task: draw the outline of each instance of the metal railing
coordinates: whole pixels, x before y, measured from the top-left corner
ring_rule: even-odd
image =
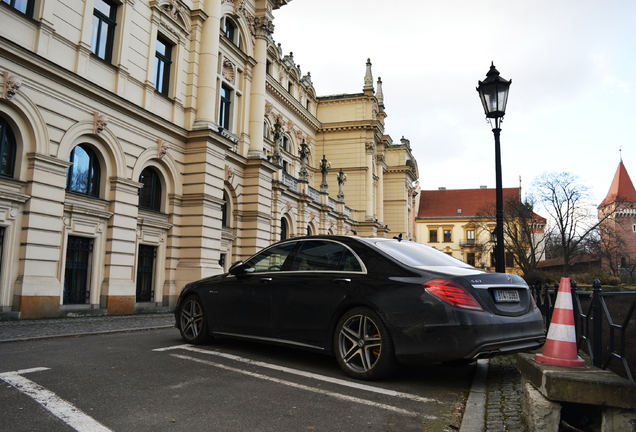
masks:
[[[635,382],[632,369],[636,361],[636,292],[603,292],[600,280],[595,279],[592,291],[579,291],[576,281],[571,281],[571,287],[577,346],[588,354],[593,365],[606,370],[614,359],[619,361],[625,374],[630,381]],[[550,325],[559,284],[555,282],[554,287],[536,282],[532,287],[533,294],[536,302],[543,315],[546,328]],[[630,324],[633,332],[630,338]]]

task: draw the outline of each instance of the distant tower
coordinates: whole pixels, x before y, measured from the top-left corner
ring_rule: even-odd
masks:
[[[601,227],[602,259],[603,268],[617,274],[623,273],[632,274],[636,271],[636,190],[624,165],[622,157],[607,195],[598,208],[599,220],[611,212],[615,213],[605,221]]]

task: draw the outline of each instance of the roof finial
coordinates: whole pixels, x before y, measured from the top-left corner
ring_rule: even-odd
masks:
[[[624,162],[622,160],[622,146],[619,147],[619,151],[620,163]]]
[[[377,91],[376,96],[378,103],[379,106],[382,112],[384,109],[384,103],[382,85],[382,81],[380,77],[379,77],[377,81]]]
[[[366,94],[370,93],[369,94],[373,95],[374,91],[373,84],[373,78],[371,68],[372,64],[369,58],[367,59],[366,68],[366,72],[364,80],[364,84],[363,91]]]

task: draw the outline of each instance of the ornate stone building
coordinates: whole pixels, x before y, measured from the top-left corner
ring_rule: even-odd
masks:
[[[386,116],[380,78],[374,83],[370,61],[360,72],[362,91],[354,94],[317,97],[310,74],[303,74],[291,54],[285,54],[272,37],[274,12],[292,0],[92,0],[72,2],[27,0],[20,2],[0,2],[0,139],[0,318],[54,317],[71,313],[130,314],[145,308],[171,308],[184,283],[217,273],[279,239],[308,234],[414,235],[413,184],[419,174],[407,139],[394,144],[383,128]]]

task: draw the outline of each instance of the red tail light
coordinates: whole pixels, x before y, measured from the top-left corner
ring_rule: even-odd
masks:
[[[482,311],[483,309],[472,295],[462,286],[452,281],[443,279],[435,279],[422,284],[426,291],[443,301],[453,306],[469,310]]]

